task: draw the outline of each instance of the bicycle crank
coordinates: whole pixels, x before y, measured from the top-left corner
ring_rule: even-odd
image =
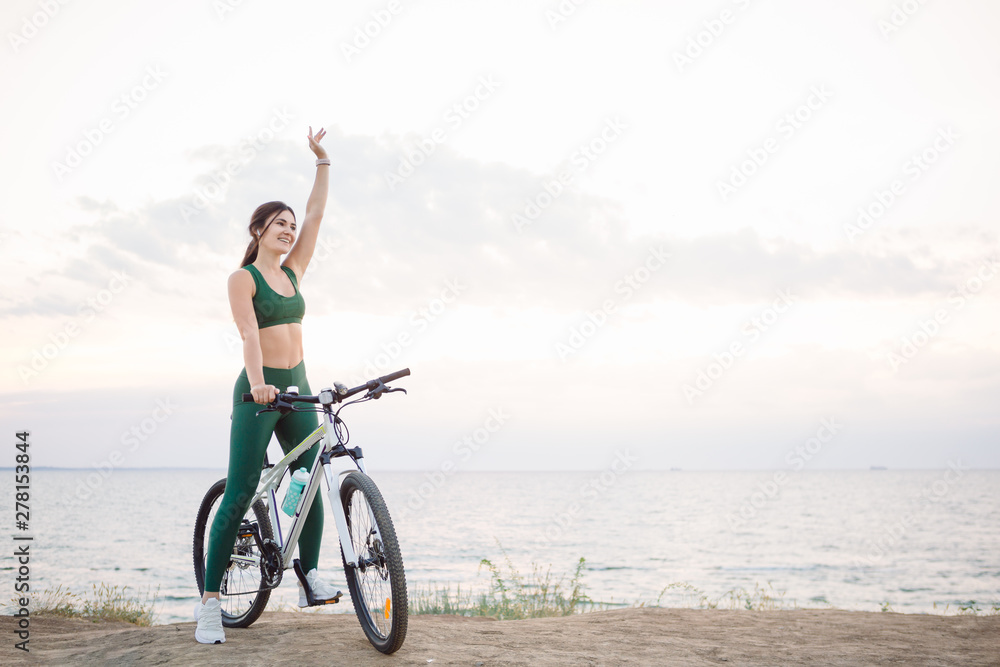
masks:
[[[268,589],[277,588],[281,582],[283,575],[283,562],[281,551],[276,542],[271,539],[265,539],[262,546],[261,557],[262,587]]]

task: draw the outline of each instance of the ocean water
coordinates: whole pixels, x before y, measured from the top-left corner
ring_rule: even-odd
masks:
[[[484,557],[500,565],[506,556],[524,574],[537,564],[568,580],[579,557],[587,559],[583,582],[592,600],[611,604],[643,602],[674,606],[696,606],[701,595],[716,601],[732,590],[764,588],[790,606],[876,611],[887,602],[895,612],[938,613],[973,601],[984,610],[1000,602],[1000,471],[898,471],[758,472],[632,471],[624,460],[615,468],[591,472],[371,472],[393,514],[410,589],[435,584],[480,591],[489,585],[489,573],[479,566]],[[82,594],[101,583],[157,593],[157,623],[188,621],[197,595],[192,565],[192,527],[202,496],[224,470],[116,470],[105,479],[94,470],[33,470],[31,484],[31,589],[60,586]],[[320,574],[342,587],[346,598],[336,611],[351,613],[333,521],[327,520]],[[10,508],[8,534],[15,534],[13,470],[0,472],[0,489]],[[271,600],[291,606],[298,600],[294,577],[290,572]],[[12,598],[15,567],[10,547],[0,562],[1,579]],[[698,589],[698,594],[668,585],[681,583]]]

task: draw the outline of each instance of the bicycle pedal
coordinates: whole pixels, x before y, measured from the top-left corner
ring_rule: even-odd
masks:
[[[335,597],[325,600],[317,600],[314,598],[312,598],[311,592],[307,594],[308,606],[321,606],[330,604],[334,604],[338,603],[343,595],[341,591],[338,591]]]
[[[321,606],[329,604],[334,604],[338,603],[344,594],[338,590],[336,595],[332,598],[321,600],[315,598],[305,576],[305,573],[301,566],[299,559],[293,559],[293,569],[299,581],[299,583],[306,595],[306,606]]]

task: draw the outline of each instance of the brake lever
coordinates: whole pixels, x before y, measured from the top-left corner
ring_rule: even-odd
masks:
[[[384,394],[398,391],[402,391],[403,393],[407,393],[404,388],[392,388],[380,382],[378,386],[367,393],[365,397],[377,400]]]

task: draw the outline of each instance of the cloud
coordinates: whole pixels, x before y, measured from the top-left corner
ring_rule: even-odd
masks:
[[[467,158],[442,145],[392,191],[384,175],[396,169],[411,144],[399,138],[346,136],[333,128],[324,141],[333,159],[330,198],[320,237],[335,247],[316,256],[307,281],[310,307],[322,312],[339,308],[388,315],[424,300],[451,277],[470,285],[462,303],[491,306],[540,307],[568,311],[587,309],[613,295],[616,283],[641,267],[653,247],[669,252],[672,258],[634,298],[634,302],[677,300],[705,305],[759,301],[781,288],[793,288],[805,298],[896,299],[946,293],[968,270],[969,263],[997,246],[996,235],[972,226],[948,235],[931,227],[869,234],[859,242],[825,249],[784,238],[765,238],[752,229],[696,236],[633,235],[619,203],[565,186],[556,196],[546,196],[545,186],[555,177]],[[83,238],[78,255],[61,265],[46,268],[34,303],[66,312],[47,291],[62,277],[91,288],[104,284],[107,271],[125,268],[142,279],[153,293],[181,295],[199,281],[223,281],[225,272],[236,269],[248,238],[245,227],[255,206],[276,198],[291,204],[301,222],[312,181],[311,158],[297,143],[275,140],[226,177],[225,164],[239,157],[234,148],[210,147],[196,152],[198,160],[215,157],[216,163],[194,179],[190,192],[124,212],[113,203],[80,198],[77,208],[94,216],[93,222],[74,229],[69,238]],[[24,314],[23,306],[1,305],[6,314]],[[531,222],[519,231],[512,218],[516,213]],[[532,220],[525,209],[532,202],[541,210]]]

